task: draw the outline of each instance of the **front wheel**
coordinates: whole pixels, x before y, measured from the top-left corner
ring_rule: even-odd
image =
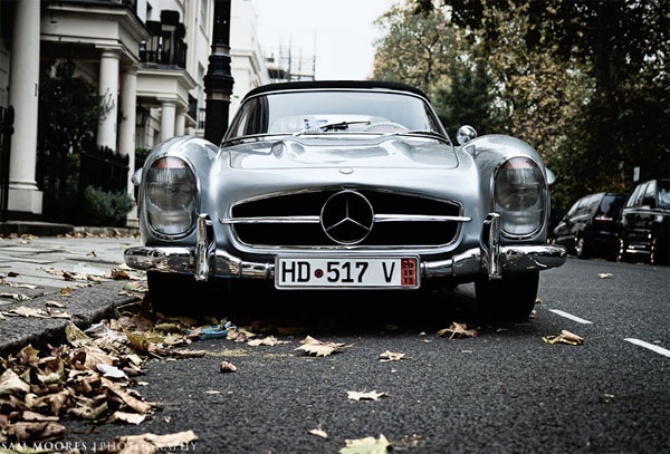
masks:
[[[195,281],[194,276],[152,271],[147,273],[148,296],[154,312],[158,312],[168,315],[178,315],[193,314],[201,311],[208,301],[208,288],[207,284]]]
[[[479,309],[486,318],[491,317],[500,321],[522,321],[527,319],[533,311],[536,302],[539,283],[539,270],[515,275],[509,275],[497,280],[489,280],[487,276],[479,277],[475,282],[476,299]]]

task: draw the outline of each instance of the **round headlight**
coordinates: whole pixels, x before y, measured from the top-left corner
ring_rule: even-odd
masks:
[[[537,231],[541,227],[545,217],[546,203],[546,186],[543,174],[537,163],[527,157],[515,157],[506,161],[498,168],[495,178],[495,188],[494,193],[495,209],[501,216],[501,229],[503,233],[512,236],[522,236],[529,235]]]
[[[144,182],[145,206],[148,220],[152,228],[157,232],[168,235],[179,235],[188,232],[194,224],[196,213],[197,188],[195,175],[188,164],[182,159],[175,157],[164,157],[156,160],[148,170]]]

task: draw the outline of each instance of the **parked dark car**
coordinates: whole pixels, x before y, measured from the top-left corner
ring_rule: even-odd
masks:
[[[619,259],[623,261],[636,261],[643,260],[653,264],[668,265],[670,258],[670,179],[653,179],[640,184],[633,191],[622,210],[619,226],[619,236],[620,244]]]
[[[580,258],[601,257],[613,260],[617,259],[619,251],[619,242],[617,234],[617,222],[622,208],[627,198],[626,194],[604,193],[588,194],[575,202],[552,232],[551,238],[554,243],[563,245],[571,253]]]

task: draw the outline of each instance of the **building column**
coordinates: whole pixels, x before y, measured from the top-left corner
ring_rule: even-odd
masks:
[[[9,87],[9,105],[14,106],[15,116],[10,155],[9,176],[8,211],[25,213],[28,217],[42,214],[42,192],[38,190],[36,176],[39,84],[40,44],[40,1],[20,0],[16,4],[14,24]]]
[[[183,109],[179,109],[178,113],[177,114],[175,128],[175,135],[177,136],[181,136],[185,134],[186,113]]]
[[[99,92],[106,110],[105,116],[98,125],[97,142],[98,147],[106,147],[114,151],[117,150],[116,135],[118,108],[119,76],[119,70],[120,58],[117,52],[112,50],[106,50],[101,53],[99,80]]]
[[[175,128],[176,106],[175,102],[171,101],[163,101],[161,105],[161,124],[160,128],[161,138],[161,142],[162,142],[175,136]]]
[[[120,104],[121,112],[118,139],[118,151],[121,156],[128,156],[127,194],[134,199],[134,185],[132,182],[132,177],[134,173],[135,161],[136,135],[136,105],[137,83],[137,67],[128,67],[123,70],[121,84],[121,97]],[[128,224],[135,225],[137,220],[137,211],[134,209],[128,213],[127,218]]]

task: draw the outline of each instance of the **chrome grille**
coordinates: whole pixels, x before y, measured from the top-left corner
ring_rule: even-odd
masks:
[[[323,230],[322,219],[324,205],[338,193],[352,192],[367,199],[374,215],[374,223],[367,236],[363,236],[356,246],[377,247],[429,247],[447,244],[453,241],[459,229],[460,205],[451,201],[440,201],[419,196],[375,191],[343,191],[334,190],[297,193],[275,196],[241,203],[233,207],[231,223],[233,231],[239,241],[251,246],[264,247],[340,247],[343,243],[338,243]],[[358,235],[352,231],[352,236]]]

